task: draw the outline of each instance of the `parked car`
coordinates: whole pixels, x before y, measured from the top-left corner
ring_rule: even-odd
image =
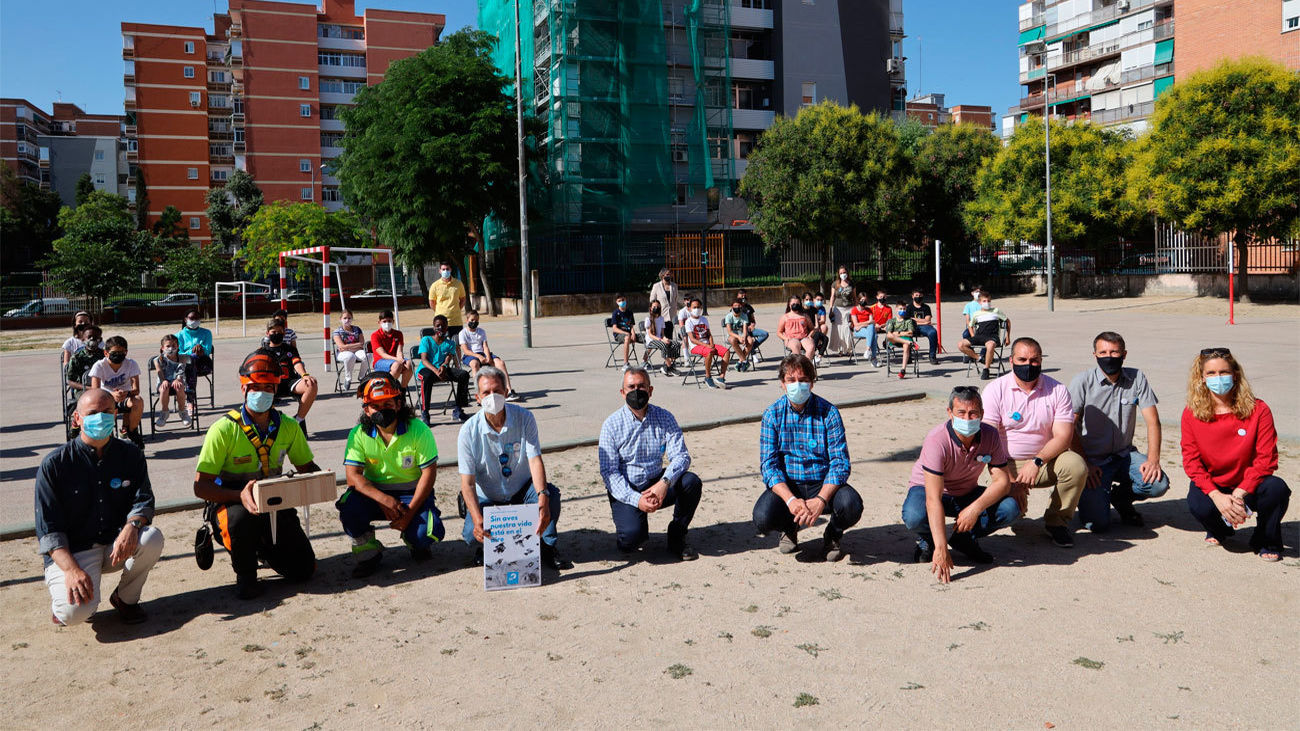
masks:
[[[285,301],[290,302],[312,301],[313,299],[311,293],[299,290],[295,290],[288,293],[284,298]]]
[[[66,298],[52,297],[32,299],[21,307],[8,310],[4,313],[4,317],[29,317],[70,314],[75,310]]]
[[[141,297],[123,297],[112,302],[112,307],[117,308],[127,308],[153,306],[154,300]]]
[[[1122,259],[1107,271],[1112,274],[1153,274],[1168,267],[1170,263],[1170,256],[1148,253],[1130,255]]]
[[[187,293],[172,293],[161,299],[149,303],[150,306],[160,307],[171,306],[199,306],[199,298],[197,294]]]
[[[391,291],[383,288],[371,288],[363,291],[358,294],[353,296],[353,299],[374,298],[387,298],[391,299],[393,295]]]

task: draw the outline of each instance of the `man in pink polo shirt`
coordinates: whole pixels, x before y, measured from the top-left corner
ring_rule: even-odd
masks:
[[[1003,438],[1010,459],[1011,493],[1026,508],[1029,488],[1054,487],[1050,503],[1044,515],[1045,527],[1054,544],[1060,547],[1072,547],[1074,543],[1069,526],[1086,482],[1087,466],[1082,457],[1069,449],[1073,435],[1073,408],[1067,387],[1052,378],[1041,375],[1042,353],[1040,344],[1032,338],[1024,337],[1015,340],[1012,346],[1012,372],[997,378],[983,392],[984,422],[997,428]]]
[[[1018,500],[1009,496],[1010,478],[1007,468],[1009,459],[997,428],[981,422],[984,412],[980,392],[972,386],[959,386],[951,392],[948,404],[948,420],[930,431],[923,442],[920,457],[913,466],[908,493],[902,507],[903,522],[918,536],[914,562],[931,562],[931,570],[942,583],[949,583],[953,563],[948,551],[948,545],[980,564],[991,563],[994,557],[979,547],[978,539],[1014,522],[1022,513]],[[956,517],[954,532],[949,539],[936,541],[933,536],[945,536],[945,517]],[[986,468],[991,478],[988,488],[978,486],[978,479]]]

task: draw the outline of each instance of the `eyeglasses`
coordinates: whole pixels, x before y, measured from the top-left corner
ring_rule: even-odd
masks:
[[[1207,358],[1226,357],[1231,355],[1231,351],[1225,347],[1214,347],[1200,350],[1200,355]]]
[[[504,478],[508,478],[512,475],[513,471],[508,465],[511,456],[507,453],[501,453],[499,456],[499,460],[501,467],[501,473]]]

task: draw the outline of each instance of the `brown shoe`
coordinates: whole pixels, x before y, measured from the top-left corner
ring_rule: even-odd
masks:
[[[133,604],[127,604],[119,598],[115,590],[110,597],[110,604],[116,609],[121,620],[125,624],[139,624],[145,622],[148,618],[147,612],[143,610],[139,603]]]

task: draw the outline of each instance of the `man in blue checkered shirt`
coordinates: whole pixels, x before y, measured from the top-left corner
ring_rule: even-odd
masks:
[[[759,533],[765,534],[777,529],[783,533],[777,548],[781,554],[793,553],[798,547],[797,530],[814,525],[820,516],[829,510],[830,518],[824,534],[822,557],[828,561],[837,561],[843,556],[840,541],[844,531],[858,522],[864,507],[860,495],[847,483],[851,468],[844,427],[838,408],[810,392],[817,375],[814,364],[803,354],[790,354],[781,361],[778,376],[784,395],[763,413],[760,434],[760,467],[766,489],[753,508],[753,520]]]
[[[648,537],[648,515],[668,506],[674,506],[673,517],[667,528],[667,548],[669,555],[678,560],[695,560],[699,555],[686,541],[686,533],[701,497],[702,483],[698,476],[688,470],[691,460],[681,430],[672,414],[666,410],[648,403],[653,391],[648,372],[638,365],[625,370],[621,392],[627,404],[607,418],[601,429],[598,452],[600,471],[608,491],[619,550],[630,553],[642,545]]]

